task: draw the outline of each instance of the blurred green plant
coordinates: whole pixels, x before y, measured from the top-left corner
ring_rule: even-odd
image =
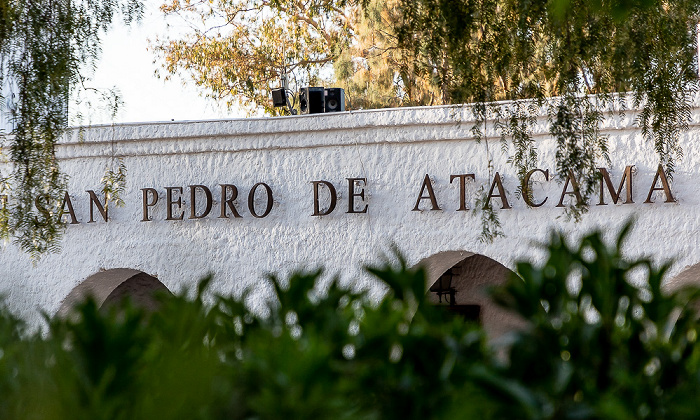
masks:
[[[508,347],[489,348],[483,328],[454,317],[432,305],[425,296],[425,271],[409,269],[404,259],[366,269],[386,286],[387,293],[378,300],[342,285],[338,278],[324,283],[321,270],[296,273],[285,279],[270,275],[268,283],[274,295],[263,311],[251,311],[245,304],[252,291],[239,296],[206,297],[211,278],[202,279],[193,297],[185,293],[164,297],[158,310],[150,314],[128,304],[102,309],[90,300],[77,308],[74,318],[47,318],[48,331],[31,333],[8,310],[0,310],[0,419],[280,419],[324,418],[401,419],[449,418],[464,419],[580,419],[697,418],[700,411],[694,403],[700,384],[695,314],[687,305],[698,298],[697,287],[665,293],[660,286],[668,265],[656,266],[646,259],[627,260],[620,251],[631,226],[627,224],[614,245],[606,245],[600,233],[592,233],[575,246],[568,245],[563,235],[554,233],[545,247],[549,255],[544,264],[518,263],[518,276],[494,292],[495,299],[527,320],[526,326],[513,333]]]
[[[591,233],[574,246],[567,245],[565,236],[559,232],[551,234],[546,249],[548,257],[543,265],[537,266],[527,262],[517,263],[517,270],[523,281],[513,281],[494,295],[498,302],[529,320],[529,328],[518,332],[510,350],[509,365],[503,372],[505,376],[525,386],[536,418],[569,419],[589,418],[604,419],[683,419],[698,418],[700,411],[695,405],[693,396],[700,392],[699,348],[697,344],[697,314],[692,305],[698,298],[699,287],[691,285],[672,291],[663,290],[662,282],[670,264],[655,265],[649,258],[631,259],[624,257],[623,244],[633,225],[629,223],[624,226],[613,245],[606,245],[601,232]]]

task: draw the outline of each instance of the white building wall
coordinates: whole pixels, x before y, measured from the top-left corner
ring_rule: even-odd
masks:
[[[64,297],[80,282],[99,270],[122,267],[141,270],[158,277],[171,291],[193,286],[198,279],[210,272],[215,275],[215,291],[237,293],[261,280],[267,272],[286,274],[298,268],[325,266],[328,272],[364,288],[375,284],[360,268],[378,261],[394,242],[412,264],[442,250],[464,250],[488,256],[511,268],[519,258],[537,258],[541,255],[532,242],[544,240],[550,228],[564,229],[575,237],[599,227],[615,232],[630,216],[638,219],[627,248],[631,255],[650,255],[659,260],[675,258],[674,273],[699,262],[700,200],[700,112],[695,112],[693,124],[682,140],[685,157],[678,163],[671,189],[678,202],[669,204],[658,193],[653,204],[644,204],[659,162],[656,154],[635,125],[635,112],[627,112],[624,117],[609,116],[602,125],[609,138],[612,178],[616,187],[626,165],[635,165],[634,204],[597,206],[597,194],[592,197],[590,211],[579,224],[565,219],[563,208],[556,208],[563,186],[554,180],[534,187],[537,200],[549,196],[543,207],[529,208],[515,194],[518,179],[492,128],[488,144],[471,140],[472,121],[462,107],[424,107],[277,118],[106,126],[71,131],[57,149],[63,171],[70,176],[69,190],[80,224],[68,226],[61,253],[46,256],[35,264],[10,243],[0,253],[0,293],[4,293],[11,308],[27,318],[38,319],[38,310],[55,313]],[[480,215],[460,211],[458,182],[450,183],[450,174],[474,173],[476,180],[467,187],[469,207],[473,208],[478,189],[490,187],[488,159],[504,179],[512,209],[498,212],[505,236],[490,243],[480,242]],[[104,223],[95,209],[96,223],[88,223],[89,200],[86,190],[100,191],[100,179],[116,158],[122,158],[128,170],[124,208],[110,208],[110,222]],[[337,209],[328,216],[313,217],[312,181],[332,181],[339,194]],[[247,205],[248,192],[257,182],[265,182],[273,189],[274,207],[266,218],[252,218]],[[204,184],[214,192],[214,206],[209,217],[189,221],[189,185]],[[555,146],[543,118],[534,129],[541,168],[555,172]],[[366,178],[367,214],[347,214],[347,178]],[[235,184],[240,192],[236,206],[243,218],[219,219],[219,184]],[[165,187],[183,187],[184,221],[166,221]],[[413,211],[425,175],[430,174],[441,211]],[[151,209],[152,221],[142,222],[142,188],[157,188],[160,202]],[[429,208],[428,199],[420,207]]]

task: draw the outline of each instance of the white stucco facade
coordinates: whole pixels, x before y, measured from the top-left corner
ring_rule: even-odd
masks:
[[[597,227],[616,231],[629,216],[638,218],[627,248],[631,255],[651,255],[658,260],[675,258],[673,275],[700,261],[700,110],[696,109],[690,129],[683,137],[684,158],[677,164],[671,187],[676,202],[666,204],[663,190],[653,193],[653,203],[645,203],[659,164],[657,154],[635,124],[635,112],[627,112],[624,117],[609,115],[604,122],[612,165],[607,167],[616,188],[627,165],[634,165],[633,204],[612,204],[609,194],[605,206],[598,206],[598,193],[592,195],[590,210],[580,222],[567,221],[563,209],[557,207],[564,185],[555,180],[555,148],[544,117],[533,129],[538,151],[538,167],[551,173],[552,181],[532,184],[536,201],[548,200],[542,207],[530,208],[515,194],[518,178],[492,127],[487,130],[491,140],[478,143],[472,139],[470,114],[463,107],[424,107],[276,118],[160,123],[93,127],[70,132],[56,149],[63,170],[69,177],[69,192],[79,224],[68,225],[59,254],[46,255],[36,264],[10,243],[0,251],[0,288],[12,310],[28,319],[38,319],[39,309],[53,314],[69,292],[93,273],[112,268],[130,268],[154,275],[173,292],[192,285],[209,272],[215,274],[215,291],[239,293],[271,271],[284,275],[297,268],[325,266],[328,272],[363,287],[374,284],[360,269],[396,244],[411,264],[438,252],[459,250],[484,255],[510,268],[520,258],[538,258],[539,252],[532,242],[543,240],[551,228],[563,229],[576,236]],[[472,211],[460,211],[459,179],[450,182],[451,175],[474,174],[475,180],[466,184],[466,203],[472,209],[480,188],[490,189],[489,158],[501,176],[512,208],[498,211],[505,236],[490,242],[480,242],[481,221]],[[110,207],[108,223],[94,209],[95,223],[89,223],[89,189],[99,193],[104,172],[120,157],[128,169],[124,207]],[[313,216],[313,181],[330,181],[339,194],[335,211],[325,216]],[[263,182],[272,189],[273,206],[267,217],[253,218],[247,202],[252,186]],[[190,185],[204,185],[212,191],[212,212],[200,219],[190,219]],[[235,185],[239,195],[234,204],[241,217],[237,219],[226,206],[228,218],[221,218],[221,184]],[[440,210],[431,210],[430,199],[421,200],[420,211],[413,211],[426,174],[430,176]],[[148,209],[151,221],[143,221],[143,188],[155,188],[159,202]],[[348,178],[364,178],[355,187],[355,211],[368,207],[366,213],[348,213]],[[184,214],[183,220],[166,220],[166,187],[183,187],[181,196],[173,189],[172,215]],[[264,187],[258,187],[255,211],[261,214],[266,207]],[[204,211],[204,195],[198,190],[197,213]],[[493,198],[494,207],[501,207],[500,198]],[[532,180],[544,181],[540,172]]]

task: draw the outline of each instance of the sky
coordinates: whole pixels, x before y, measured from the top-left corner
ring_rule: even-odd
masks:
[[[117,22],[104,38],[102,45],[103,51],[94,76],[86,86],[106,90],[116,87],[119,91],[124,105],[114,120],[108,113],[93,109],[83,111],[82,124],[104,124],[155,121],[170,121],[215,119],[244,117],[241,111],[229,111],[224,107],[218,106],[213,100],[205,98],[192,84],[183,87],[182,78],[176,77],[168,81],[153,74],[161,65],[153,62],[156,57],[154,53],[148,49],[150,40],[155,40],[156,36],[181,33],[187,29],[184,23],[176,18],[166,20],[158,8],[162,1],[158,0],[144,0],[145,9],[142,21],[127,28],[122,22]]]

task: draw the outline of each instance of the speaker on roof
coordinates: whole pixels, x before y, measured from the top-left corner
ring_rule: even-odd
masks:
[[[272,94],[273,106],[276,107],[282,107],[287,105],[287,100],[286,93],[284,88],[275,88],[277,89],[272,89],[271,94]]]
[[[299,97],[300,103],[300,114],[313,114],[325,112],[325,89],[322,87],[305,87],[300,89]]]
[[[345,100],[344,89],[340,88],[325,88],[325,112],[338,112],[345,111]]]

